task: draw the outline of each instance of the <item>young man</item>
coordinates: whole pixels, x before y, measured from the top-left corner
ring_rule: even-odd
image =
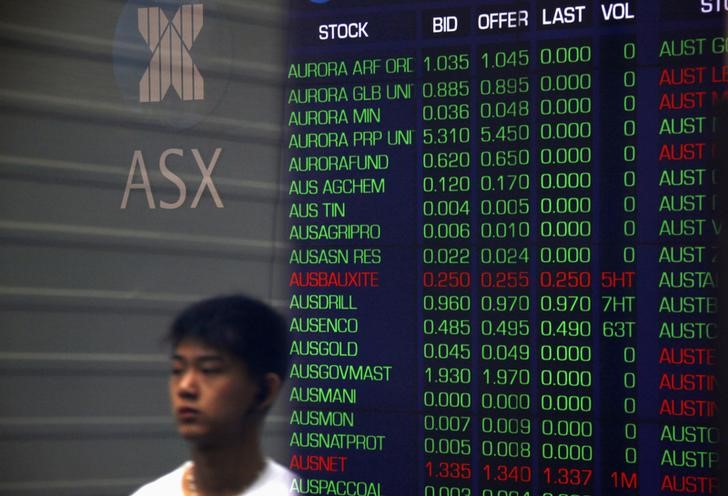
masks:
[[[172,408],[180,435],[189,442],[192,459],[172,472],[140,488],[133,496],[288,496],[293,473],[263,456],[260,443],[263,420],[281,387],[287,370],[287,335],[285,321],[266,305],[242,296],[225,296],[202,301],[184,310],[173,323],[168,335],[173,351],[169,390]]]

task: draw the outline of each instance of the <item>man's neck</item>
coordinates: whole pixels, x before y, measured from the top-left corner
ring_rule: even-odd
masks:
[[[193,446],[192,453],[194,482],[199,494],[206,496],[228,496],[237,495],[252,484],[257,478],[264,467],[265,461],[258,443],[244,441],[239,442],[225,443],[217,445],[199,446]]]

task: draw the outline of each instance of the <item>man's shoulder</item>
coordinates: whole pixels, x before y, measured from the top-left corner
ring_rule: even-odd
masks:
[[[186,462],[178,468],[143,486],[130,496],[171,496],[182,495],[182,480],[185,469],[190,462]]]
[[[270,495],[283,496],[288,496],[290,491],[292,481],[297,475],[283,466],[270,459],[267,459],[265,467],[258,478],[248,490],[242,494],[246,496]]]
[[[267,458],[265,467],[256,480],[241,496],[289,496],[291,484],[296,475],[288,469],[272,460]],[[182,480],[184,472],[190,462],[186,463],[169,473],[143,486],[130,496],[173,496],[182,495]]]

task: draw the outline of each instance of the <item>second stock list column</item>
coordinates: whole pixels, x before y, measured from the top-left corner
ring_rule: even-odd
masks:
[[[394,52],[380,48],[394,39],[412,36],[415,17],[400,13],[396,16],[370,12],[332,17],[336,10],[327,10],[328,17],[308,18],[304,13],[316,5],[302,3],[290,22],[296,27],[289,49],[288,84],[286,114],[288,155],[287,159],[289,208],[291,345],[290,352],[291,458],[289,467],[299,475],[292,488],[293,494],[331,494],[355,496],[393,494],[415,485],[415,456],[401,456],[404,445],[414,450],[417,426],[407,417],[416,401],[412,370],[416,357],[414,261],[411,252],[414,242],[413,205],[404,200],[414,189],[416,161],[414,143],[415,114],[413,94],[415,63],[413,51]]]
[[[657,349],[649,359],[657,363],[656,400],[650,413],[657,412],[657,456],[659,460],[658,478],[652,482],[660,494],[720,494],[718,483],[718,433],[719,396],[717,395],[718,337],[717,259],[726,255],[718,252],[717,241],[722,225],[718,215],[719,169],[715,155],[715,110],[727,97],[728,67],[723,60],[728,41],[721,27],[722,12],[715,2],[701,2],[701,8],[691,2],[677,3],[662,1],[659,14],[661,23],[658,42],[652,55],[658,60],[650,82],[657,87],[657,96],[650,103],[657,107],[657,121],[652,124],[658,140],[650,150],[656,169],[648,186],[657,191],[652,206],[657,217],[655,229],[646,235],[657,245],[649,253],[653,263],[657,261],[656,286],[656,320],[649,330],[657,339]]]

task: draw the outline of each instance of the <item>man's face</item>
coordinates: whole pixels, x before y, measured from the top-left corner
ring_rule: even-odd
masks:
[[[246,367],[238,360],[229,354],[211,347],[197,340],[190,339],[181,341],[175,350],[172,359],[172,368],[169,385],[171,404],[180,435],[190,441],[211,442],[235,439],[245,435],[246,430],[250,428],[257,406],[258,387],[249,374]]]

